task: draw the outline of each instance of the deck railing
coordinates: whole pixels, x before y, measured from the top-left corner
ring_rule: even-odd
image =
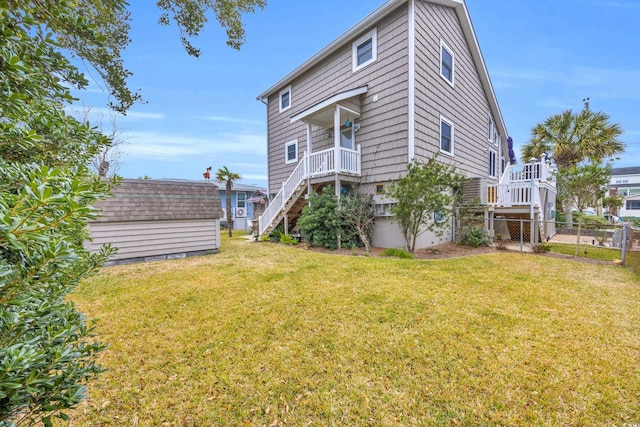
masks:
[[[494,206],[502,206],[506,207],[535,205],[539,205],[540,201],[540,189],[542,181],[553,185],[554,178],[553,171],[547,162],[541,161],[534,163],[529,163],[521,165],[508,165],[498,185],[487,185],[487,204]]]
[[[324,176],[332,174],[337,171],[336,164],[339,159],[340,165],[339,169],[340,173],[350,174],[358,176],[361,174],[361,148],[358,144],[357,150],[353,150],[341,147],[337,149],[332,148],[309,154],[304,153],[303,157],[287,180],[282,184],[282,188],[270,202],[263,214],[259,219],[259,233],[263,234],[269,226],[276,218],[282,210],[286,209],[286,204],[305,179]]]

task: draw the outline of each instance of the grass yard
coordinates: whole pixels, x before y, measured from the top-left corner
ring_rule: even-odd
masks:
[[[621,259],[621,249],[592,245],[579,245],[578,257],[582,257],[604,261],[612,261],[616,259]],[[561,243],[551,242],[546,244],[550,246],[550,251],[553,252],[574,256],[576,249],[576,243]]]
[[[90,386],[91,399],[72,413],[71,426],[252,426],[433,425],[488,426],[629,425],[640,422],[640,281],[626,269],[516,253],[497,253],[459,259],[423,261],[327,255],[281,245],[248,242],[237,237],[224,241],[220,255],[107,268],[79,288],[73,297],[84,313],[99,320],[97,330],[102,340],[110,344],[101,361],[109,370]]]

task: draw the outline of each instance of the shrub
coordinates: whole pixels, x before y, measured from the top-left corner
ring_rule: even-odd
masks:
[[[499,250],[503,250],[507,248],[507,241],[502,234],[496,234],[493,239],[495,248]]]
[[[551,245],[547,243],[539,243],[533,247],[534,252],[537,253],[545,253],[550,251],[551,249]]]
[[[486,231],[483,227],[477,226],[464,227],[459,236],[458,244],[467,246],[471,246],[475,248],[482,246],[489,246],[490,242],[490,239]]]
[[[363,244],[356,230],[347,223],[340,214],[338,200],[332,186],[328,186],[323,189],[322,193],[312,193],[309,198],[309,202],[303,209],[302,214],[297,223],[304,241],[312,246],[329,248],[330,249],[337,249],[340,241],[340,247],[361,247]]]
[[[91,178],[86,168],[52,168],[45,166],[8,164],[0,161],[0,411],[0,425],[9,425],[19,417],[22,424],[30,425],[41,419],[46,426],[50,424],[51,416],[66,417],[61,411],[74,406],[86,397],[86,382],[103,370],[97,363],[98,353],[104,348],[100,343],[94,342],[92,328],[87,326],[84,318],[66,298],[81,279],[93,273],[113,251],[107,248],[96,254],[90,254],[82,247],[86,220],[96,218],[98,211],[89,205],[105,195],[107,185],[96,178]]]
[[[289,245],[296,245],[298,244],[298,240],[294,237],[289,234],[282,234],[279,239],[280,243],[286,244]]]
[[[395,257],[403,259],[413,259],[413,255],[402,249],[396,248],[389,248],[382,252],[384,256],[388,256]]]

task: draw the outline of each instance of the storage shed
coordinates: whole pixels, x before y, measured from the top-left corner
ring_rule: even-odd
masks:
[[[220,221],[222,210],[218,188],[215,184],[206,182],[163,180],[124,179],[112,191],[112,197],[99,202],[96,206],[103,210],[102,216],[88,225],[91,239],[87,244],[90,250],[97,251],[104,244],[109,243],[118,249],[118,253],[112,256],[107,265],[178,258],[190,256],[218,253],[220,245]]]

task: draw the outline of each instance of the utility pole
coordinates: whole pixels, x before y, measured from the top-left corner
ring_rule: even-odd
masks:
[[[589,111],[590,98],[588,97],[583,99],[584,107],[585,110],[588,111]]]

